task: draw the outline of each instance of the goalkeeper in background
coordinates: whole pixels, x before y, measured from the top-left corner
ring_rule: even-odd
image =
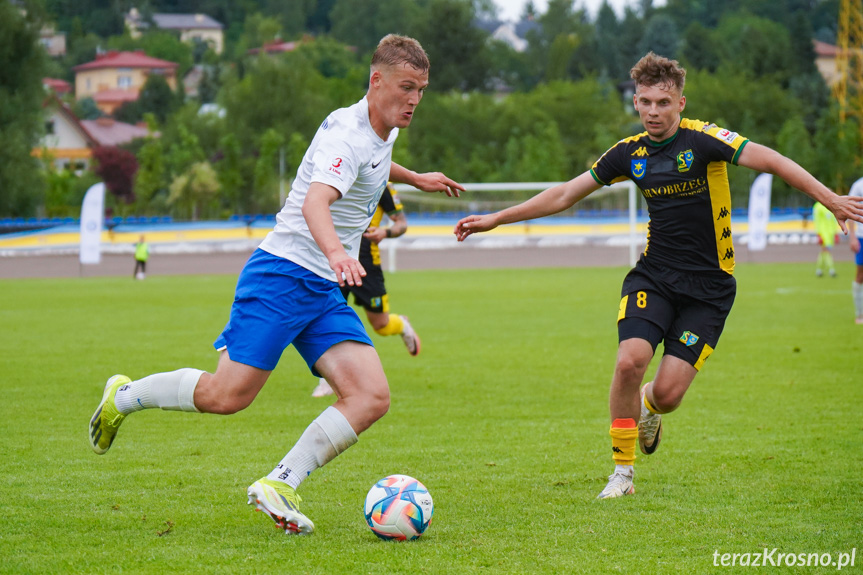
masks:
[[[822,277],[826,271],[831,277],[835,277],[836,273],[832,249],[835,244],[837,236],[840,230],[835,219],[829,209],[819,202],[816,202],[813,207],[813,218],[815,229],[819,239],[820,248],[816,263],[816,277]]]

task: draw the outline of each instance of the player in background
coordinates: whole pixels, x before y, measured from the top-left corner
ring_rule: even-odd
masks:
[[[441,173],[415,173],[391,161],[392,151],[399,129],[407,128],[428,84],[429,60],[417,40],[390,34],[381,40],[371,60],[369,86],[366,96],[352,106],[333,111],[320,126],[299,167],[292,188],[274,228],[249,259],[239,277],[230,319],[213,346],[221,352],[215,374],[188,367],[135,380],[117,374],[107,381],[101,401],[89,424],[89,441],[96,454],[108,452],[126,415],[147,408],[230,415],[247,407],[259,393],[286,347],[293,344],[315,376],[328,378],[339,398],[309,425],[289,452],[269,474],[254,482],[247,490],[248,502],[266,513],[288,534],[309,534],[315,525],[299,510],[300,498],[295,490],[307,476],[355,444],[359,435],[387,412],[390,400],[388,384],[381,362],[359,317],[341,295],[340,285],[361,285],[367,273],[357,259],[361,235],[367,228],[388,180],[407,183],[421,190],[458,196],[463,187]]]
[[[816,263],[816,276],[821,278],[826,270],[831,277],[835,277],[836,273],[832,249],[835,244],[838,232],[840,231],[835,219],[829,209],[819,202],[816,202],[813,206],[813,220],[815,229],[819,239],[820,248]]]
[[[139,280],[145,279],[146,275],[146,266],[149,256],[149,245],[146,241],[144,235],[140,235],[139,240],[134,246],[135,250],[134,254],[135,258],[135,268],[133,274],[133,278]]]
[[[859,325],[863,325],[863,248],[863,225],[850,222],[849,228],[851,232],[849,240],[850,248],[855,255],[856,271],[855,276],[852,282],[852,294],[855,311],[855,323]],[[859,178],[852,186],[849,192],[849,196],[863,198],[863,178]]]
[[[377,334],[384,336],[400,335],[410,355],[415,356],[419,354],[421,347],[421,341],[406,316],[390,313],[381,261],[379,243],[387,238],[398,238],[407,231],[407,219],[402,206],[394,189],[389,184],[381,197],[369,227],[363,235],[360,247],[359,258],[360,263],[367,272],[362,285],[342,286],[342,294],[347,300],[349,294],[353,294],[355,303],[363,307],[370,324]],[[334,391],[325,378],[320,378],[318,384],[312,393],[312,397],[322,397],[332,395]],[[387,227],[380,227],[385,213],[392,224]]]
[[[637,263],[624,280],[618,315],[619,347],[610,389],[612,456],[616,467],[598,498],[613,498],[634,493],[633,476],[636,440],[644,454],[652,454],[661,442],[662,415],[676,409],[700,368],[716,346],[735,296],[734,257],[730,223],[731,197],[725,164],[732,163],[780,176],[792,186],[828,206],[845,231],[845,220],[863,221],[863,201],[835,194],[793,161],[768,148],[713,124],[681,118],[687,100],[683,94],[686,71],[675,62],[650,52],[630,70],[637,88],[632,102],[646,131],[618,142],[587,171],[568,182],[549,188],[523,203],[492,214],[467,216],[458,222],[454,231],[459,241],[504,224],[539,218],[563,211],[602,186],[626,179],[635,181],[646,201],[650,218],[648,244]],[[659,341],[664,341],[664,355],[653,380],[639,389]]]

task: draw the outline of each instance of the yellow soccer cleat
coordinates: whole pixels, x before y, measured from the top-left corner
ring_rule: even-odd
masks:
[[[109,450],[116,436],[119,426],[127,415],[119,413],[114,402],[117,391],[123,386],[132,382],[126,375],[113,375],[106,383],[102,399],[89,424],[89,441],[92,448],[97,454],[104,454]]]
[[[287,535],[308,535],[314,532],[314,524],[303,514],[299,511],[300,497],[293,488],[283,482],[262,478],[251,485],[248,489],[248,503],[256,505],[256,510],[267,513],[275,522],[277,527],[284,530]]]

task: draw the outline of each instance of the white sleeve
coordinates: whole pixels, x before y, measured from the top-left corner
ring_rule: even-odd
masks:
[[[335,188],[344,196],[356,181],[359,167],[353,152],[350,146],[346,142],[334,139],[334,141],[323,141],[316,149],[312,158],[313,168],[310,181],[326,184]]]

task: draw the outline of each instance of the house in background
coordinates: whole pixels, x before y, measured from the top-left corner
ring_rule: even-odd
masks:
[[[116,146],[128,143],[137,138],[142,138],[152,135],[146,127],[119,122],[107,117],[91,120],[79,120],[69,106],[55,97],[49,97],[45,104],[46,113],[45,132],[36,148],[31,151],[31,155],[53,163],[55,170],[67,169],[78,174],[89,168],[93,147],[104,146]]]
[[[204,14],[180,14],[154,13],[151,18],[154,25],[158,29],[177,33],[182,42],[191,43],[198,41],[209,45],[216,54],[221,54],[224,47],[224,41],[223,24]],[[125,24],[133,38],[140,37],[142,31],[150,27],[150,22],[134,7],[125,15]]]
[[[833,89],[840,80],[841,75],[838,69],[838,65],[837,61],[839,54],[839,47],[831,44],[816,40],[813,40],[813,48],[816,56],[815,63],[818,70],[828,87]]]
[[[61,97],[72,92],[72,84],[61,79],[49,78],[45,77],[42,81],[43,88]]]
[[[139,92],[150,75],[155,74],[162,75],[172,90],[176,90],[176,73],[179,64],[150,57],[142,51],[128,52],[111,51],[97,55],[96,60],[73,67],[75,74],[75,97],[79,100],[86,97],[92,97],[101,111],[110,115],[125,102],[137,100]]]
[[[50,25],[46,25],[41,29],[39,42],[45,49],[48,54],[53,57],[60,57],[66,54],[66,32],[57,32],[54,27]]]

